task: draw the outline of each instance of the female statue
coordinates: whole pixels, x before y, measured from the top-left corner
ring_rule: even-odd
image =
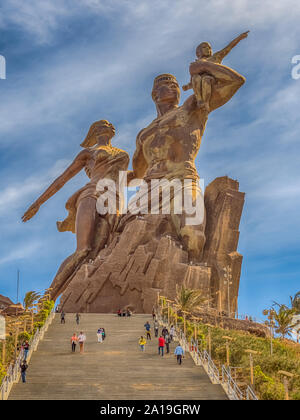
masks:
[[[119,171],[126,171],[129,163],[129,156],[126,152],[111,145],[111,140],[115,134],[115,127],[106,120],[101,120],[92,124],[84,141],[81,146],[85,149],[79,153],[71,164],[26,211],[22,218],[23,222],[28,221],[37,213],[41,205],[58,191],[72,178],[83,169],[91,180],[86,185],[70,197],[66,204],[66,208],[69,213],[67,218],[62,222],[57,222],[58,231],[71,231],[76,234],[77,246],[75,253],[68,257],[61,265],[52,283],[51,298],[56,299],[69,283],[70,277],[85,260],[95,255],[107,243],[110,234],[114,229],[118,220],[118,213],[101,216],[97,213],[96,206],[97,199],[101,193],[96,188],[98,181],[105,178],[112,180],[118,185]],[[121,207],[122,203],[119,195],[117,195],[117,209]]]

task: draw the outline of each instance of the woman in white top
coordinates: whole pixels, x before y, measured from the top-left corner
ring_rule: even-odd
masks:
[[[103,339],[102,328],[99,328],[97,332],[98,343],[102,343],[103,341]]]
[[[175,335],[175,329],[173,325],[172,325],[170,329],[170,337],[171,341],[172,341]]]
[[[82,354],[84,351],[84,343],[86,340],[86,336],[82,333],[84,332],[80,332],[80,334],[78,336],[78,340],[80,347],[80,353]]]

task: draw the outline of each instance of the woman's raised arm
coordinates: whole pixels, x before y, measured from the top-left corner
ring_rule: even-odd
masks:
[[[84,168],[90,156],[90,152],[87,150],[82,150],[76,157],[69,167],[49,186],[46,190],[27,210],[22,217],[22,221],[25,222],[32,218],[38,211],[41,205],[45,202],[64,186],[66,183]]]

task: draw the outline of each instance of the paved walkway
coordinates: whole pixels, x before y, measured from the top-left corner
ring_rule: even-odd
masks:
[[[182,366],[178,366],[173,353],[175,344],[171,344],[171,353],[162,357],[158,355],[157,342],[155,338],[148,342],[145,353],[141,352],[138,345],[138,339],[145,333],[144,325],[148,319],[152,327],[153,323],[150,315],[135,315],[131,318],[119,318],[115,315],[109,314],[82,314],[79,327],[76,323],[74,314],[66,314],[66,324],[60,324],[60,315],[57,314],[35,353],[32,357],[27,372],[27,381],[24,385],[21,381],[13,387],[9,399],[23,400],[30,399],[46,399],[55,400],[59,399],[80,400],[86,399],[99,400],[122,400],[191,399],[227,399],[222,387],[211,383],[203,368],[195,366],[189,355],[184,359]],[[71,353],[70,338],[74,332],[78,333],[83,330],[87,338],[85,352],[82,356],[77,345],[76,353]],[[97,343],[96,331],[100,326],[105,328],[107,336],[103,343]]]

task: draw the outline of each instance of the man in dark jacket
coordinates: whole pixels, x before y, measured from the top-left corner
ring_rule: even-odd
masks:
[[[28,367],[28,365],[26,361],[27,360],[23,360],[23,361],[20,365],[21,372],[22,382],[25,383],[26,381],[26,371]]]

